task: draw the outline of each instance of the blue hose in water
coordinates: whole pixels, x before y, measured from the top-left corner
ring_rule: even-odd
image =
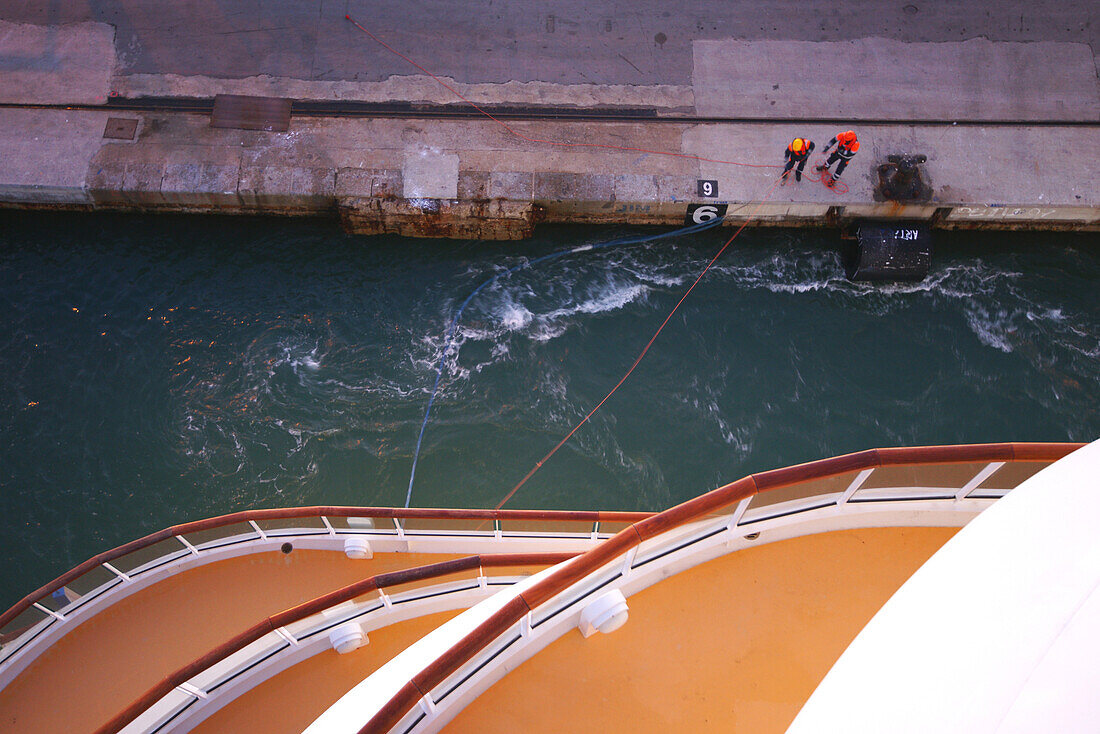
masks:
[[[435,379],[416,444],[405,505],[406,509],[410,506],[413,486],[418,459],[425,431],[439,386],[446,358],[452,348],[454,334],[463,312],[469,303],[485,288],[498,280],[519,270],[569,254],[612,247],[645,243],[699,232],[720,225],[723,219],[719,217],[702,223],[655,235],[618,239],[591,245],[583,245],[570,248],[529,260],[497,274],[478,285],[459,307],[450,324],[446,336],[444,349],[439,360]]]

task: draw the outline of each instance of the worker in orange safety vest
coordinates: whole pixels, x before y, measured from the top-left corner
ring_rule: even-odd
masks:
[[[835,173],[831,172],[831,179],[827,179],[827,185],[832,186],[834,181],[839,180],[848,163],[859,149],[859,143],[856,135],[853,131],[849,130],[837,134],[828,144],[822,154],[828,153],[831,148],[836,147],[825,163],[816,167],[815,171],[828,171],[832,164],[839,161]]]

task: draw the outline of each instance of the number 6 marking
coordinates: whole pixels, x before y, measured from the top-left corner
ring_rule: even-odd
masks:
[[[724,204],[689,204],[686,212],[685,221],[686,225],[700,224],[725,217],[728,205]]]
[[[704,205],[695,210],[692,215],[693,222],[700,224],[717,218],[718,214],[716,206],[708,205]]]

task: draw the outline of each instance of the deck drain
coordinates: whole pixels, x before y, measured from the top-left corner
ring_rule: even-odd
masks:
[[[289,542],[284,542],[281,546],[280,550],[284,554],[290,554],[293,549],[293,545]]]
[[[107,121],[103,138],[126,140],[133,140],[135,136],[138,120],[123,118],[109,117]]]

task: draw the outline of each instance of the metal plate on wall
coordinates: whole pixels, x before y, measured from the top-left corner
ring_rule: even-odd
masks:
[[[217,128],[229,128],[278,132],[283,132],[289,129],[292,100],[285,98],[278,98],[220,94],[215,97],[215,101],[211,119],[211,126]]]

